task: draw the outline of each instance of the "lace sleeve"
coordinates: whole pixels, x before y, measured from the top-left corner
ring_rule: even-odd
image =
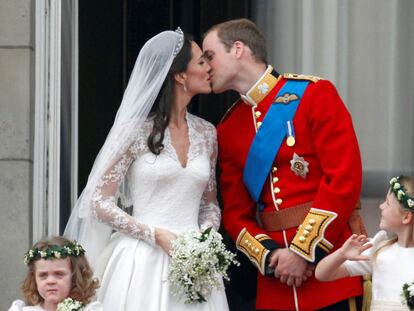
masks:
[[[210,176],[205,190],[202,196],[200,207],[199,218],[199,222],[201,229],[204,229],[212,226],[215,230],[219,230],[221,219],[221,212],[218,204],[217,197],[216,172],[217,150],[217,138],[216,131],[213,125],[208,124],[208,128],[205,129],[206,140],[205,140],[208,144],[207,148],[210,152]]]
[[[143,240],[152,245],[155,245],[155,241],[154,228],[138,222],[137,219],[124,212],[121,208],[117,206],[116,201],[119,186],[126,174],[131,164],[135,160],[140,149],[140,144],[136,142],[121,156],[119,160],[112,165],[100,179],[93,195],[92,202],[92,215],[100,222],[106,224],[118,231],[129,235],[137,239]]]

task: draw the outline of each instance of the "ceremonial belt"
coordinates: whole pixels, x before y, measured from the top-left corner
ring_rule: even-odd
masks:
[[[302,224],[311,207],[313,202],[308,202],[301,204],[287,208],[282,210],[271,212],[265,212],[259,214],[262,226],[263,229],[267,231],[279,231],[291,228],[297,227]]]
[[[277,94],[273,103],[266,114],[261,126],[258,131],[250,147],[243,173],[243,181],[251,196],[259,204],[259,211],[263,212],[264,206],[260,201],[260,197],[263,187],[282,142],[286,135],[287,129],[287,123],[288,121],[293,129],[293,123],[292,121],[298,106],[309,81],[288,80]],[[296,99],[288,101],[285,103],[275,103],[276,99],[281,96],[287,98],[291,97],[292,94],[296,95]]]
[[[285,209],[277,211],[260,213],[259,215],[261,223],[263,229],[269,232],[274,231],[279,231],[297,227],[302,224],[307,214],[312,206],[313,202],[307,202],[305,203],[289,207]],[[360,203],[358,202],[357,206],[352,212],[350,217],[348,221],[348,225],[352,233],[360,235],[362,234],[367,235],[367,232],[361,216],[359,212],[360,208]]]

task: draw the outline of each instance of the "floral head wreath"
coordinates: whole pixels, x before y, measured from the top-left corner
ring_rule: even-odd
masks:
[[[402,204],[404,208],[414,211],[414,197],[412,197],[408,194],[406,189],[405,188],[400,182],[400,176],[397,177],[393,177],[390,181],[390,185],[391,185],[390,189],[395,195],[398,201]]]
[[[36,247],[31,249],[25,254],[24,258],[24,262],[27,266],[32,262],[41,259],[60,259],[65,258],[69,256],[78,257],[85,254],[85,251],[82,246],[77,243],[76,241],[72,241],[63,246],[54,245],[42,250]]]

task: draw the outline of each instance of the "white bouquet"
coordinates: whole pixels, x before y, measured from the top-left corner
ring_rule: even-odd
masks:
[[[80,302],[69,297],[65,299],[57,305],[57,311],[80,311],[84,310],[84,305]]]
[[[401,294],[403,301],[404,304],[408,306],[409,310],[414,310],[414,282],[409,282],[411,283],[407,283],[403,284],[402,290],[402,294]]]
[[[202,231],[198,231],[194,230],[178,236],[172,243],[171,259],[168,278],[170,282],[173,295],[181,297],[185,296],[185,303],[188,304],[199,302],[205,302],[210,295],[213,289],[221,287],[221,278],[229,280],[227,270],[230,264],[240,265],[235,258],[236,255],[225,249],[221,235],[210,227]]]

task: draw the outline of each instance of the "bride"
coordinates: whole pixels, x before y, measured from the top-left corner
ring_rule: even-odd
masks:
[[[215,168],[217,153],[216,131],[212,124],[187,112],[187,106],[194,95],[201,93],[210,93],[209,68],[198,45],[178,30],[161,32],[146,43],[140,52],[112,128],[95,162],[86,186],[73,211],[65,231],[65,235],[76,240],[84,246],[101,282],[97,298],[103,305],[104,310],[121,310],[125,311],[140,310],[158,311],[207,310],[229,310],[224,289],[214,291],[206,303],[185,306],[184,300],[171,295],[167,278],[171,243],[177,235],[188,230],[209,227],[220,228],[220,213],[216,196]],[[120,200],[126,206],[133,205],[132,217],[117,205]]]

